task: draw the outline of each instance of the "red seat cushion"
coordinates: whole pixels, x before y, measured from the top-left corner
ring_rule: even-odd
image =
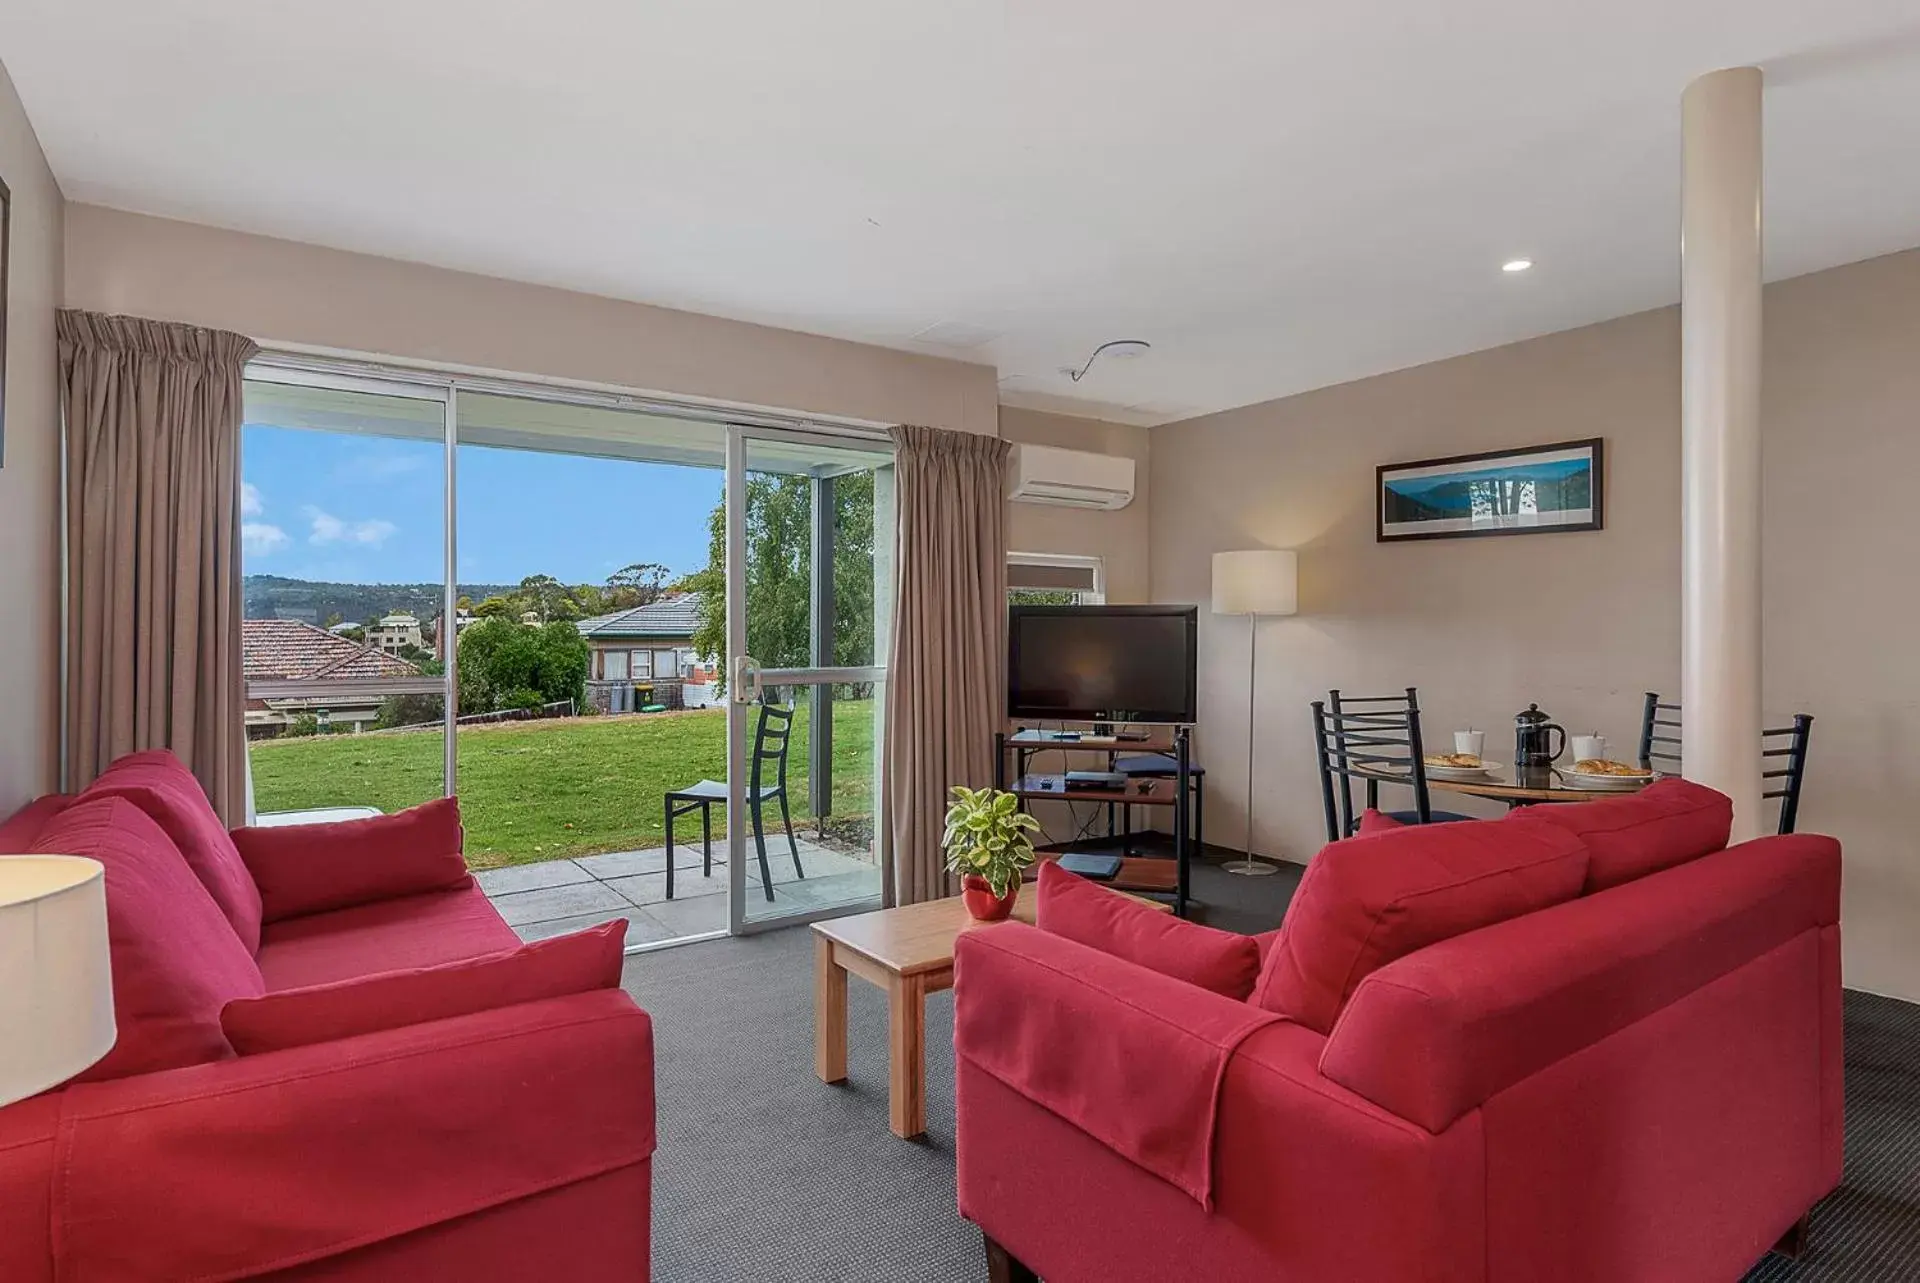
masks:
[[[207,890],[250,953],[257,951],[262,917],[261,898],[230,837],[196,778],[169,750],[152,750],[130,754],[117,760],[80,794],[83,799],[113,795],[131,802],[157,823]]]
[[[0,824],[0,854],[17,854],[26,852],[47,822],[71,805],[74,799],[70,794],[47,794],[28,803]]]
[[[1509,818],[1538,817],[1581,838],[1591,853],[1585,890],[1590,893],[1623,884],[1726,848],[1733,820],[1731,799],[1710,788],[1676,777],[1661,780],[1634,794],[1573,805],[1550,805],[1528,808]]]
[[[271,922],[459,886],[468,878],[457,799],[443,798],[408,810],[358,820],[233,830],[238,851],[258,888],[266,921]]]
[[[264,991],[260,971],[220,909],[157,823],[128,799],[108,796],[81,799],[48,822],[32,845],[32,853],[77,855],[99,860],[104,869],[117,1040],[107,1056],[77,1077],[81,1081],[109,1079],[228,1058],[233,1054],[220,1026],[220,1010],[232,999],[257,997]]]
[[[627,923],[618,920],[578,932],[525,945],[515,950],[467,960],[282,991],[228,1003],[221,1015],[222,1028],[237,1053],[251,1055],[461,1016],[523,1003],[619,986]]]
[[[339,981],[399,969],[429,967],[515,949],[521,942],[469,876],[460,887],[267,924],[258,961],[268,992]]]
[[[1165,975],[1237,999],[1246,999],[1260,970],[1260,949],[1253,938],[1188,922],[1068,872],[1050,860],[1041,864],[1035,924],[1043,931],[1062,936]]]
[[[1288,909],[1253,995],[1253,1002],[1326,1035],[1363,978],[1388,963],[1434,943],[1577,897],[1586,878],[1587,852],[1580,840],[1561,828],[1532,821],[1511,819],[1405,827],[1330,844],[1315,857]]]

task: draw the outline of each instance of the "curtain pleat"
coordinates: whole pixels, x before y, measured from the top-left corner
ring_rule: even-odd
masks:
[[[1003,724],[1006,579],[1003,495],[1009,444],[996,438],[905,425],[892,430],[896,448],[897,555],[895,596],[885,718],[886,761],[883,776],[887,818],[880,845],[886,903],[908,904],[958,893],[946,871],[940,842],[950,786],[985,787],[993,781],[993,734]]]
[[[68,639],[66,786],[80,789],[123,753],[152,748],[169,748],[190,767],[227,823],[243,822],[245,784],[238,479],[243,367],[258,348],[244,336],[169,323],[65,310],[56,319],[67,442],[66,482]]]

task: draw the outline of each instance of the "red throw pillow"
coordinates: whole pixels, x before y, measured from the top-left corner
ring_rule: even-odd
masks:
[[[237,1053],[250,1055],[328,1041],[514,1005],[619,986],[627,921],[619,919],[575,933],[529,944],[519,949],[426,968],[397,971],[289,990],[228,1002],[220,1016],[221,1028]]]
[[[1530,807],[1510,818],[1537,817],[1581,838],[1591,853],[1585,889],[1589,893],[1617,886],[1726,848],[1732,824],[1732,802],[1727,796],[1699,784],[1676,777],[1661,780],[1634,794],[1584,803]]]
[[[1407,827],[1405,823],[1389,815],[1372,808],[1368,808],[1363,811],[1357,826],[1357,835],[1363,836]]]
[[[1333,843],[1316,855],[1289,906],[1252,998],[1255,1003],[1326,1035],[1363,978],[1375,970],[1431,944],[1578,897],[1586,876],[1588,855],[1580,840],[1556,827],[1510,819],[1413,826]]]
[[[1039,873],[1036,924],[1040,929],[1075,941],[1156,972],[1239,1000],[1248,997],[1260,969],[1260,952],[1254,938],[1190,923],[1068,872],[1050,860],[1043,863]]]
[[[258,954],[262,917],[261,896],[199,781],[174,754],[166,750],[149,750],[120,757],[83,792],[80,797],[118,796],[134,804],[159,825],[220,908],[250,954]]]
[[[30,802],[0,824],[0,855],[24,853],[48,822],[71,805],[74,799],[70,794],[48,794]]]
[[[231,999],[257,997],[264,989],[258,967],[215,902],[157,823],[127,799],[109,796],[78,801],[48,822],[31,846],[31,853],[85,856],[101,862],[104,874],[117,1040],[107,1056],[77,1077],[79,1081],[103,1080],[224,1059],[233,1054],[220,1028],[220,1011]]]
[[[274,827],[248,827],[232,831],[238,851],[258,888],[267,922],[460,886],[468,879],[457,800],[445,798],[406,810],[359,820]]]

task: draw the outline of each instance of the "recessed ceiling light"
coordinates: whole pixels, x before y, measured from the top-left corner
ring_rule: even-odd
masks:
[[[1502,272],[1513,274],[1524,272],[1532,268],[1534,264],[1532,260],[1527,258],[1517,258],[1505,262],[1502,266]]]

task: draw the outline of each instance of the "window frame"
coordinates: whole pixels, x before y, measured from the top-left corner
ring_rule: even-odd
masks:
[[[1081,554],[1023,551],[1009,551],[1004,561],[1009,569],[1015,566],[1036,566],[1091,570],[1092,589],[1063,589],[1058,591],[1071,591],[1075,598],[1074,605],[1096,606],[1107,604],[1104,557]],[[1009,594],[1019,589],[1010,584],[1008,590]]]

